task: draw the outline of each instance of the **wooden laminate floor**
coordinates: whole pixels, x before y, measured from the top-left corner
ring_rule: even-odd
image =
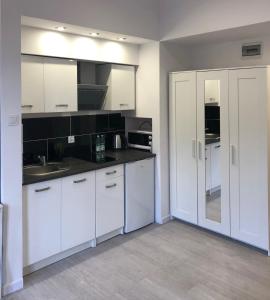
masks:
[[[230,299],[245,300],[254,299],[259,300],[270,299],[270,259],[265,254],[253,249],[182,223],[174,220],[164,225],[152,225],[144,229],[128,235],[117,237],[100,245],[96,248],[87,250],[59,262],[25,277],[25,289],[5,298],[7,300],[55,300],[101,300],[105,299],[116,300],[161,300],[172,300],[176,299],[193,300],[221,300]]]

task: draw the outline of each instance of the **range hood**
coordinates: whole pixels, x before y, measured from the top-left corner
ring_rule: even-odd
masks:
[[[79,111],[86,110],[101,110],[103,109],[105,97],[107,92],[108,86],[104,85],[90,84],[78,84],[78,109]]]

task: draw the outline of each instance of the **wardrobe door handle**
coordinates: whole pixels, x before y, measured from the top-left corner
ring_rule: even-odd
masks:
[[[195,158],[196,158],[196,141],[194,138],[192,141],[192,157]]]
[[[28,105],[21,105],[22,108],[32,108],[34,106],[30,104]]]
[[[198,141],[198,156],[199,160],[202,160],[202,142],[200,141]]]
[[[231,163],[232,165],[236,165],[236,149],[234,145],[231,145],[230,147],[231,151],[230,149],[231,153]]]

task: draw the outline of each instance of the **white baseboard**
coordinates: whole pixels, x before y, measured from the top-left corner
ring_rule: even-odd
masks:
[[[3,296],[5,296],[12,293],[17,291],[23,288],[23,278],[20,279],[15,281],[14,281],[10,283],[4,285],[3,288]]]
[[[167,216],[156,219],[156,223],[158,224],[162,224],[161,225],[166,223],[170,221],[171,220],[171,216],[169,215],[167,215]]]
[[[166,215],[168,216],[162,217],[162,224],[164,224],[170,221],[171,220],[171,216],[170,215]]]

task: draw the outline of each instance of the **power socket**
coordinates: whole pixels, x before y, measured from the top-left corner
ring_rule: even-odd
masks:
[[[68,136],[68,143],[70,144],[75,143],[75,136]]]

